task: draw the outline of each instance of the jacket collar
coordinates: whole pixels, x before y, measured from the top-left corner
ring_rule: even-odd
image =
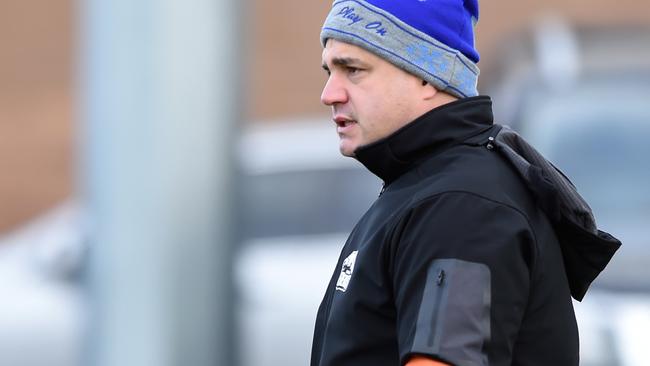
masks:
[[[471,137],[479,134],[491,128],[493,122],[492,105],[490,97],[486,96],[478,96],[458,100],[435,108],[414,120],[392,134],[378,141],[360,147],[355,151],[356,159],[362,163],[367,169],[389,184],[407,171],[411,169],[425,158],[447,148],[462,143]]]

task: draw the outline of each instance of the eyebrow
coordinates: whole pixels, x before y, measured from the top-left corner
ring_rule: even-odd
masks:
[[[350,57],[336,57],[331,60],[332,65],[338,66],[345,67],[353,65],[365,65],[365,63],[359,59]],[[329,68],[324,62],[322,66],[324,70],[329,70]]]

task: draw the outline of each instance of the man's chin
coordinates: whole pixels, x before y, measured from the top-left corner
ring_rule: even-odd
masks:
[[[357,149],[354,147],[350,146],[346,146],[346,145],[342,143],[339,148],[340,152],[343,156],[350,157],[354,157],[356,156],[354,152]]]

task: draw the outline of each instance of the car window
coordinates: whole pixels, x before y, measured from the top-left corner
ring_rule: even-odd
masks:
[[[600,121],[593,120],[588,129],[566,128],[560,129],[548,146],[548,158],[555,162],[574,181],[581,193],[590,203],[595,212],[607,215],[614,211],[626,211],[633,213],[650,215],[650,145],[647,140],[650,135],[650,121],[646,124],[639,124],[634,128],[617,127],[610,122],[610,117]]]
[[[341,168],[335,169],[290,171],[245,176],[241,186],[242,198],[241,227],[243,239],[296,235],[306,235],[345,232],[350,232],[356,222],[377,197],[381,187],[379,179],[362,168]]]
[[[640,213],[650,210],[650,144],[646,141],[650,135],[650,112],[646,106],[650,96],[650,86],[624,83],[615,89],[605,80],[590,83],[585,83],[569,94],[538,99],[534,107],[529,108],[522,132],[526,138],[557,166],[568,175],[591,205],[595,212],[606,215],[613,210],[634,211]]]

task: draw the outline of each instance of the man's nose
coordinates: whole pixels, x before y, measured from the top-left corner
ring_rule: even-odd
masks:
[[[348,98],[347,92],[344,86],[341,81],[338,77],[334,75],[330,75],[321,95],[321,102],[327,106],[331,106],[337,103],[346,103]]]

